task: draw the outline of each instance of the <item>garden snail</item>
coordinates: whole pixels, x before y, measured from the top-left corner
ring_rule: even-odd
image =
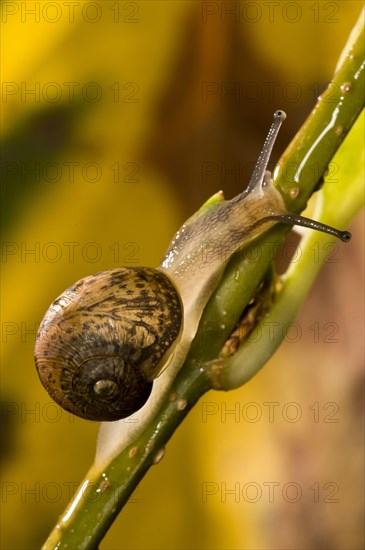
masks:
[[[282,111],[277,111],[247,189],[231,200],[225,201],[219,193],[183,224],[175,236],[161,265],[157,269],[142,267],[121,267],[83,278],[68,289],[51,304],[40,326],[35,347],[35,362],[42,383],[53,399],[65,409],[83,418],[101,421],[112,421],[127,417],[142,407],[151,393],[153,381],[163,370],[183,361],[196,332],[204,307],[218,284],[225,267],[233,253],[247,244],[278,222],[304,226],[332,234],[344,241],[349,240],[350,234],[286,211],[282,197],[272,184],[271,175],[266,169],[273,146],[281,124],[287,115]]]

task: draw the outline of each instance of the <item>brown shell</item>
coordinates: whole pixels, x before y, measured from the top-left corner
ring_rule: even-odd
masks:
[[[114,269],[83,278],[68,289],[52,303],[43,320],[38,333],[35,349],[36,366],[42,383],[52,398],[65,409],[83,418],[100,421],[121,419],[128,416],[143,406],[152,390],[152,380],[159,374],[161,362],[173,348],[181,330],[182,308],[179,296],[170,280],[160,270],[135,267]]]

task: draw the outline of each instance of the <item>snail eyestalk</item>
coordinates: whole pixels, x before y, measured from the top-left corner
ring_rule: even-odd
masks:
[[[284,223],[292,225],[296,225],[308,228],[332,235],[338,238],[343,242],[348,242],[352,236],[350,232],[346,231],[341,231],[330,226],[326,224],[298,215],[291,213],[286,213],[281,215],[274,215],[269,217],[269,219],[273,219]]]
[[[247,194],[264,181],[265,173],[267,170],[267,166],[277,137],[281,126],[286,117],[286,113],[282,110],[277,110],[274,114],[274,119],[267,136],[257,161],[252,175],[248,185],[244,192]]]
[[[271,174],[267,167],[272,151],[274,145],[280,129],[283,122],[286,118],[286,113],[281,110],[277,110],[274,114],[274,119],[266,138],[249,183],[242,195],[246,196],[259,189],[266,189],[266,193],[269,193],[269,188],[272,183]],[[260,225],[270,220],[274,220],[291,225],[297,225],[309,228],[332,235],[344,242],[351,240],[351,234],[347,231],[341,231],[327,225],[296,214],[288,212],[278,213],[267,216],[263,216],[260,220],[257,220],[252,224],[251,229]]]

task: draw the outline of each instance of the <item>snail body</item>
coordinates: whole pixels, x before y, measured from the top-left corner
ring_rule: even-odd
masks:
[[[224,269],[232,255],[278,222],[301,225],[332,234],[344,241],[350,239],[350,234],[287,212],[281,195],[273,186],[270,173],[266,170],[270,154],[285,114],[278,110],[247,189],[232,200],[225,201],[222,194],[218,194],[185,222],[173,239],[159,268],[121,267],[83,278],[68,289],[52,303],[40,326],[35,347],[35,362],[42,383],[53,399],[65,409],[86,419],[102,421],[113,421],[127,417],[142,407],[151,394],[153,381],[165,370],[173,375],[182,363],[195,336],[204,307],[220,281]]]

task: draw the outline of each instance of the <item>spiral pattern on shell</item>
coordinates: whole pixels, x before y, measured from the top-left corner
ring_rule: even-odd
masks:
[[[40,325],[35,348],[35,359],[38,372],[43,385],[53,399],[66,410],[89,420],[108,421],[117,420],[128,416],[143,406],[150,394],[153,380],[158,374],[167,357],[172,351],[180,333],[182,322],[182,307],[179,295],[166,275],[157,269],[132,267],[109,270],[82,279],[69,288],[52,303]]]

